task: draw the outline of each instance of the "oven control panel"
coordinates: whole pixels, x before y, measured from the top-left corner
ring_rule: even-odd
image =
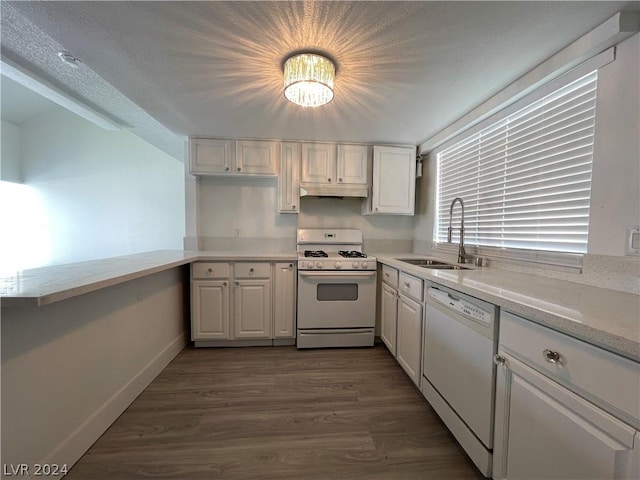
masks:
[[[375,258],[369,257],[366,260],[360,260],[356,261],[346,260],[333,260],[329,259],[315,260],[310,260],[306,259],[298,261],[298,270],[326,270],[330,271],[339,270],[376,270],[377,266]]]

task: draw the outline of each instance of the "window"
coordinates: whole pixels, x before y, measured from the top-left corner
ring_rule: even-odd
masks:
[[[557,252],[586,253],[587,244],[595,118],[597,70],[547,95],[472,134],[445,147],[437,153],[438,170],[437,219],[434,235],[436,242],[446,242],[450,205],[457,196],[463,199],[465,208],[465,243],[483,246]],[[453,220],[453,241],[457,243],[461,213],[460,205],[455,204]]]

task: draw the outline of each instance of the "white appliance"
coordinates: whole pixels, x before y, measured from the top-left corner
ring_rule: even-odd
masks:
[[[423,376],[420,390],[482,473],[487,477],[491,475],[493,440],[495,383],[496,368],[492,360],[497,348],[497,306],[441,286],[428,286],[425,313],[425,329],[423,351]]]
[[[354,347],[373,346],[375,325],[377,260],[362,251],[362,231],[355,229],[299,229],[297,233],[298,268],[297,331],[297,348]]]

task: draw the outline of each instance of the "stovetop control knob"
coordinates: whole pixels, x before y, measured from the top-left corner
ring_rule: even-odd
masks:
[[[340,269],[342,267],[341,262],[336,262],[335,264],[335,268],[338,269]]]
[[[316,267],[320,269],[321,268],[323,267],[323,263],[321,262],[317,262],[316,265]]]
[[[359,267],[359,263],[357,262],[353,262],[352,266],[354,267],[352,268],[357,268]]]
[[[367,268],[368,265],[367,262],[361,262],[362,269],[363,268]]]
[[[314,267],[314,263],[312,262],[308,262],[307,265],[308,268],[312,268]]]

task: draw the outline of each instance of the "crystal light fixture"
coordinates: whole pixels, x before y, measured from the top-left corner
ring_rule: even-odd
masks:
[[[303,53],[294,55],[287,59],[284,64],[284,95],[291,102],[304,107],[317,107],[328,103],[334,98],[333,86],[335,74],[335,67],[333,62],[324,56],[312,53]]]

